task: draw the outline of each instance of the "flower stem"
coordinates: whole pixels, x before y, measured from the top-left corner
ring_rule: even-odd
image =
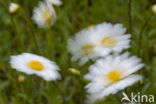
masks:
[[[148,24],[152,17],[151,15],[150,17],[148,17],[142,27],[139,35],[139,39],[138,43],[139,49],[141,49],[142,43],[141,39],[142,40],[143,33]],[[138,56],[140,56],[140,52],[141,50],[138,51]]]
[[[132,0],[128,0],[128,15],[129,19],[128,17],[129,25],[129,33],[132,34],[132,21],[131,10],[132,4]]]
[[[62,104],[65,104],[65,93],[64,92],[57,82],[53,82],[53,83],[56,88],[56,90],[57,88],[60,93],[62,97]]]
[[[149,16],[146,20],[141,29],[139,36],[138,44],[139,48],[138,53],[138,57],[142,56],[141,55],[141,51],[142,43],[142,39],[143,33],[145,29],[148,25],[149,21],[151,20],[152,16]],[[139,92],[141,89],[141,82],[139,80],[138,84]],[[141,74],[141,70],[140,69],[139,74]]]

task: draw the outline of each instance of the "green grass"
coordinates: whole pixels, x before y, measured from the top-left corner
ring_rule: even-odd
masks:
[[[97,24],[103,22],[121,23],[128,29],[128,33],[132,33],[132,37],[131,48],[129,49],[133,55],[137,55],[142,59],[146,66],[139,72],[144,78],[141,84],[137,83],[132,86],[125,89],[125,90],[129,95],[131,91],[138,93],[139,91],[143,94],[152,95],[156,95],[156,16],[151,12],[150,7],[154,4],[155,0],[132,0],[131,7],[131,11],[129,11],[129,7],[128,0],[63,0],[63,5],[60,7],[55,7],[58,17],[57,21],[55,23],[51,28],[47,29],[39,29],[31,19],[32,13],[33,8],[38,5],[39,0],[12,0],[20,4],[20,8],[19,12],[11,16],[8,11],[8,7],[11,0],[0,0],[0,104],[85,104],[84,100],[85,101],[87,93],[84,87],[87,83],[82,77],[87,73],[88,66],[92,63],[90,62],[80,68],[76,62],[70,62],[71,55],[67,51],[67,39],[75,33],[88,26],[92,24]],[[24,52],[29,52],[47,57],[49,59],[55,61],[59,65],[62,78],[60,81],[52,82],[46,82],[41,78],[34,75],[29,76],[23,73],[18,72],[10,67],[9,63],[10,55],[16,55]],[[122,97],[122,90],[115,95],[111,95],[105,100],[97,102],[97,104],[120,104],[120,100]],[[70,67],[75,68],[81,72],[81,76],[76,76],[70,73],[68,70]],[[19,83],[17,79],[19,75],[24,75],[26,78],[23,83]],[[139,84],[140,88],[137,88]]]

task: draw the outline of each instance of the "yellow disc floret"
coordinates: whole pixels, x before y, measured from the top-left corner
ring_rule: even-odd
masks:
[[[116,42],[115,38],[111,36],[108,36],[104,38],[101,40],[102,47],[103,46],[107,48],[111,48],[115,46]]]
[[[88,55],[92,54],[94,49],[94,45],[90,44],[85,44],[87,45],[82,46],[81,50],[83,53],[83,55]]]
[[[53,17],[53,15],[48,7],[43,13],[43,17],[48,25],[50,24]]]
[[[32,62],[31,60],[28,64],[29,67],[34,70],[39,71],[43,70],[44,68],[43,64],[41,62],[34,60]]]
[[[115,82],[121,79],[121,73],[117,72],[119,71],[114,70],[112,71],[107,74],[107,78],[113,82]]]

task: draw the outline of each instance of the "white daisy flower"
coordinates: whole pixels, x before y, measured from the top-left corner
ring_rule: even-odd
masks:
[[[98,47],[96,51],[101,55],[99,56],[105,56],[112,52],[118,53],[122,51],[124,49],[126,49],[130,47],[129,42],[130,44],[130,40],[128,39],[132,36],[129,34],[125,34],[126,30],[127,29],[122,27],[124,26],[121,24],[117,24],[113,25],[110,23],[105,23],[104,21],[104,23],[97,25],[92,29],[94,29],[93,34],[99,35],[98,41],[99,41]]]
[[[68,48],[69,52],[73,55],[72,60],[72,61],[76,61],[76,60],[80,59],[79,64],[79,65],[83,65],[84,64],[90,59],[96,58],[98,54],[96,52],[95,54],[95,49],[98,43],[97,38],[99,37],[95,34],[91,34],[92,30],[89,29],[91,28],[88,28],[76,34],[75,37],[69,39],[68,44]]]
[[[63,4],[62,3],[61,0],[46,0],[47,3],[51,3],[50,4],[59,6]]]
[[[14,13],[19,9],[19,5],[16,3],[12,3],[14,2],[10,3],[9,10],[10,13]]]
[[[18,71],[24,72],[29,75],[34,74],[38,75],[38,76],[42,77],[46,80],[48,81],[53,80],[60,79],[60,76],[58,72],[59,69],[57,65],[53,62],[41,56],[39,56],[29,53],[23,53],[23,54],[15,56],[11,56],[11,58],[10,63],[12,67]]]
[[[39,7],[37,7],[34,9],[34,13],[32,18],[36,23],[39,27],[46,27],[51,25],[55,22],[56,18],[56,14],[54,9],[52,5],[48,5],[50,4],[44,2],[40,2],[39,5]]]
[[[130,40],[129,41],[130,36],[129,34],[125,34],[126,30],[127,29],[123,28],[121,24],[112,25],[111,23],[105,23],[104,21],[104,23],[93,26],[94,25],[89,26],[89,28],[85,29],[80,32],[76,34],[75,38],[69,40],[68,45],[69,52],[73,55],[73,58],[72,58],[74,61],[80,59],[80,65],[82,65],[90,59],[94,59],[98,57],[104,57],[111,53],[112,52],[118,53],[122,51],[124,49],[129,48],[129,44]]]
[[[104,59],[100,59],[96,61],[96,63],[89,68],[89,72],[85,77],[85,79],[92,81],[84,88],[87,88],[89,93],[91,94],[90,98],[88,98],[92,101],[96,101],[95,100],[104,98],[110,94],[114,94],[123,89],[129,86],[142,79],[142,77],[138,75],[130,75],[133,73],[141,69],[144,65],[140,63],[141,61],[141,60],[134,56],[133,57],[129,57],[129,53],[126,53],[122,55],[112,55],[108,56]]]

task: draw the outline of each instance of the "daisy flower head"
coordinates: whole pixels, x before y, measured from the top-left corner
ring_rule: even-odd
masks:
[[[23,72],[29,75],[34,74],[35,74],[43,78],[48,81],[53,80],[61,79],[60,78],[60,76],[58,72],[59,69],[57,65],[53,62],[45,58],[44,57],[29,53],[22,53],[21,55],[13,56],[11,56],[10,65],[11,63],[12,68],[16,69],[18,71]]]
[[[49,3],[43,2],[39,2],[39,6],[34,9],[34,13],[32,18],[36,23],[39,27],[47,27],[51,25],[53,25],[54,21],[55,23],[56,17],[56,13],[52,5],[47,4]]]
[[[62,3],[61,0],[46,0],[47,3],[51,3],[50,4],[59,6],[63,4]]]
[[[9,8],[9,12],[11,13],[15,13],[17,10],[18,12],[19,6],[17,3],[12,3],[14,2],[10,3]]]
[[[144,65],[142,64],[140,59],[135,56],[129,56],[129,53],[124,53],[126,54],[118,55],[110,55],[105,58],[106,59],[101,59],[97,60],[95,64],[94,64],[89,67],[89,72],[85,77],[85,79],[89,80],[90,82],[89,84],[85,86],[90,94],[89,99],[89,101],[93,102],[100,99],[104,98],[109,95],[117,93],[118,91],[130,86],[136,82],[142,79],[143,78],[139,75],[134,75],[133,73],[141,69]]]
[[[119,53],[124,49],[129,48],[130,39],[129,41],[130,36],[129,34],[125,34],[126,30],[127,29],[123,28],[122,24],[117,24],[113,25],[110,23],[105,23],[104,21],[104,23],[96,25],[92,25],[85,29],[77,33],[74,38],[70,39],[68,43],[69,43],[68,46],[69,51],[73,56],[73,58],[71,59],[75,60],[80,59],[80,65],[82,65],[90,59],[95,59],[99,57],[104,57],[113,52],[115,53]]]
[[[93,35],[93,30],[91,28],[87,28],[75,34],[75,36],[69,39],[68,42],[68,51],[73,55],[72,60],[73,61],[80,60],[79,63],[79,65],[81,65],[85,64],[88,60],[96,58],[98,54],[95,51],[96,47],[98,43],[98,35],[94,34]]]
[[[99,56],[104,57],[113,52],[114,53],[119,53],[124,49],[126,49],[130,47],[129,42],[130,44],[130,39],[128,39],[132,36],[129,34],[124,34],[126,33],[126,29],[125,27],[124,29],[122,24],[118,24],[112,25],[114,24],[103,22],[105,23],[99,24],[93,27],[94,31],[93,32],[94,34],[99,35],[99,40],[98,40],[99,42],[97,50],[96,50],[99,54]]]

